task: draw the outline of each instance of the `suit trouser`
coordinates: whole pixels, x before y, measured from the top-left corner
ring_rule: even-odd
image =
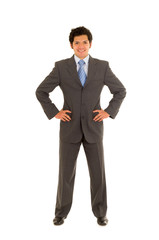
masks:
[[[77,143],[67,143],[60,140],[59,157],[60,157],[59,168],[59,176],[57,194],[55,213],[55,216],[62,217],[67,216],[70,210],[72,203],[74,184],[77,158],[79,151],[82,142],[86,156],[89,170],[90,177],[91,199],[92,211],[96,217],[103,217],[106,215],[107,207],[106,183],[105,176],[104,158],[103,143],[102,141],[95,143],[88,143],[83,134],[83,137],[81,141]]]

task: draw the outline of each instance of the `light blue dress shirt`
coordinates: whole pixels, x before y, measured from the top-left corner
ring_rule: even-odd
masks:
[[[87,57],[83,59],[85,62],[84,66],[84,70],[86,74],[87,77],[88,71],[89,58],[89,54]],[[80,67],[81,66],[77,63],[82,59],[78,58],[75,54],[74,57],[76,63],[77,69],[77,73],[78,71]]]

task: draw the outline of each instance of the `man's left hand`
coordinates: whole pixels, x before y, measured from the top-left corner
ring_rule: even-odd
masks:
[[[99,112],[98,115],[95,116],[93,120],[96,121],[100,122],[101,121],[104,119],[109,117],[110,115],[102,109],[100,110],[95,110],[92,112]]]

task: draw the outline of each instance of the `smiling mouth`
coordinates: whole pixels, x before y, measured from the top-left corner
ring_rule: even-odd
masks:
[[[81,52],[85,52],[85,50],[78,50],[78,52],[83,53]]]

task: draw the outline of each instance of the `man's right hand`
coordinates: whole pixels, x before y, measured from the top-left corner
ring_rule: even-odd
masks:
[[[66,121],[70,121],[71,120],[70,116],[66,114],[67,112],[71,113],[71,111],[67,110],[65,110],[61,109],[55,116],[55,118],[60,119],[65,122]]]

